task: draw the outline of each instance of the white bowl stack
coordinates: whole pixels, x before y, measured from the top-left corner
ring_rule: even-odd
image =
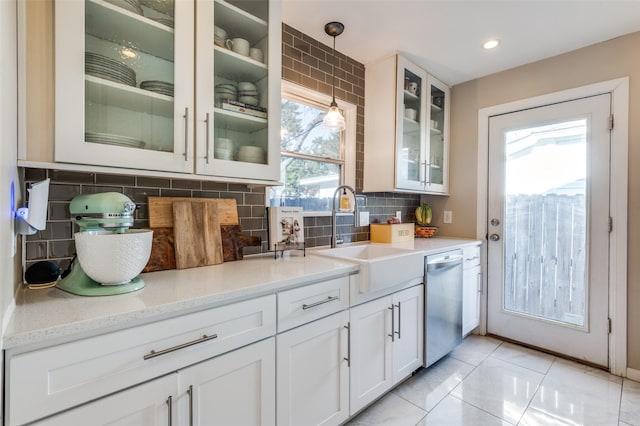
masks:
[[[219,106],[224,100],[237,101],[238,99],[238,89],[236,85],[232,83],[227,83],[223,84],[219,84],[215,86],[215,94],[216,102]]]
[[[214,152],[214,156],[216,159],[229,160],[233,160],[233,153],[234,149],[232,140],[228,138],[216,138]]]
[[[257,106],[259,103],[259,94],[258,89],[256,85],[250,82],[239,82],[237,87],[238,91],[238,101],[243,103],[247,105]]]
[[[255,163],[264,163],[265,157],[265,152],[263,148],[254,146],[240,146],[238,149],[236,158],[240,161]]]

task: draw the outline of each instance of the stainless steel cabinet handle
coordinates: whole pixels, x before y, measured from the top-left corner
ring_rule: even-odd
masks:
[[[347,366],[350,367],[351,350],[350,327],[350,322],[348,322],[346,326],[343,327],[348,330],[347,331],[347,356],[348,357],[342,358],[347,361]]]
[[[473,255],[475,256],[465,258],[465,261],[471,261],[479,258],[479,255]]]
[[[477,289],[478,293],[482,294],[483,292],[482,275],[483,277],[482,272],[479,272],[477,275]]]
[[[172,347],[158,351],[152,350],[147,354],[143,356],[143,359],[146,360],[160,356],[175,351],[194,345],[218,338],[217,333],[209,336],[205,335],[201,338]]]
[[[339,300],[339,296],[330,296],[325,299],[314,303],[308,304],[303,304],[302,307],[303,310],[309,309],[318,306],[332,301]]]
[[[166,403],[168,407],[168,425],[171,426],[172,424],[172,396],[169,396],[166,402]]]
[[[184,153],[185,161],[188,161],[188,136],[189,114],[189,109],[187,106],[185,109],[185,114],[183,115],[185,128],[184,129]]]
[[[394,316],[395,310],[395,305],[392,304],[391,307],[387,308],[388,309],[392,311],[392,319],[391,330],[391,334],[388,334],[388,336],[390,336],[393,343],[395,340],[395,314]]]
[[[193,426],[193,385],[190,385],[187,391],[187,393],[189,397],[189,426]]]
[[[396,305],[398,309],[398,330],[399,331],[395,332],[398,336],[398,339],[401,339],[401,302],[399,301],[397,305]]]
[[[210,114],[211,113],[207,112],[205,121],[206,125],[206,151],[205,156],[206,164],[209,164],[210,150]]]

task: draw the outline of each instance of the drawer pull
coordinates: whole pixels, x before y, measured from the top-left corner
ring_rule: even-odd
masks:
[[[318,306],[332,301],[339,300],[339,296],[330,296],[326,298],[328,299],[321,300],[321,301],[310,304],[303,304],[302,307],[303,310],[309,309]]]
[[[201,343],[218,338],[217,333],[210,336],[204,335],[201,338],[165,349],[159,351],[151,350],[149,354],[144,355],[143,359],[146,360],[172,352],[178,350]]]
[[[479,255],[473,255],[475,256],[465,258],[466,261],[471,261],[475,260],[479,258]]]
[[[189,397],[189,426],[193,426],[193,385],[190,385],[187,391],[187,393]]]
[[[172,396],[169,396],[166,402],[166,403],[168,407],[168,423],[167,421],[168,426],[172,426]]]

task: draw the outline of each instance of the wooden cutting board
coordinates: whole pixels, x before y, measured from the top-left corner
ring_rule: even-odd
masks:
[[[148,197],[148,207],[149,225],[151,228],[162,227],[173,227],[174,223],[172,206],[174,202],[183,201],[196,202],[200,202],[217,205],[219,221],[220,225],[234,225],[239,224],[236,199],[199,198],[179,197]]]
[[[174,248],[174,239],[173,228],[152,228],[153,232],[153,238],[151,252],[148,262],[142,272],[150,272],[177,268],[176,264]]]
[[[223,258],[225,262],[239,260],[243,260],[243,245],[240,237],[241,227],[240,225],[220,225],[223,253]]]
[[[172,206],[175,247],[176,268],[181,269],[223,263],[223,254],[218,211],[218,203],[205,203],[197,201],[174,201]]]

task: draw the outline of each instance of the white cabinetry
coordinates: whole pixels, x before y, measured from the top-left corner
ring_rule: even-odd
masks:
[[[276,300],[272,295],[220,307],[183,316],[29,352],[15,354],[8,352],[6,360],[5,424],[12,426],[24,424],[65,410],[179,370],[189,365],[200,362],[274,335],[276,328]],[[220,370],[212,374],[233,374],[234,368],[227,372]],[[272,361],[270,368],[275,369]]]
[[[350,313],[351,355],[350,386],[350,411],[353,415],[383,394],[395,384],[408,376],[423,364],[424,296],[424,285],[419,285],[351,308]]]
[[[275,425],[275,339],[273,337],[262,341],[211,359],[178,372],[181,392],[179,406],[179,424],[204,426],[217,424],[222,425]]]
[[[480,307],[483,283],[482,280],[482,274],[480,258],[481,249],[479,245],[471,246],[463,248],[463,317],[462,334],[464,337],[480,325]]]
[[[216,176],[226,179],[274,182],[279,179],[279,129],[281,30],[279,2],[260,1],[184,0],[174,2],[143,0],[139,9],[127,2],[57,0],[55,6],[55,66],[56,86],[55,109],[55,162]],[[216,99],[215,86],[220,84],[238,87],[251,84],[259,103],[256,107],[267,109],[266,117],[257,117],[255,112],[230,111],[222,108],[221,99]],[[242,38],[264,55],[262,61],[214,44],[214,25],[226,30],[229,38]],[[250,156],[244,148],[238,156],[237,148],[251,146]]]
[[[449,132],[449,88],[400,55],[395,55],[368,65],[365,72],[365,156],[363,192],[409,192],[435,194],[448,194]]]
[[[132,425],[141,426],[154,426],[178,424],[177,413],[173,406],[179,392],[177,374],[170,374],[165,376],[84,405],[35,423],[42,426],[96,425],[128,426]]]
[[[278,293],[278,329],[281,333],[277,337],[277,422],[278,426],[293,425],[339,425],[349,417],[349,375],[348,371],[349,347],[348,276],[284,292]]]

